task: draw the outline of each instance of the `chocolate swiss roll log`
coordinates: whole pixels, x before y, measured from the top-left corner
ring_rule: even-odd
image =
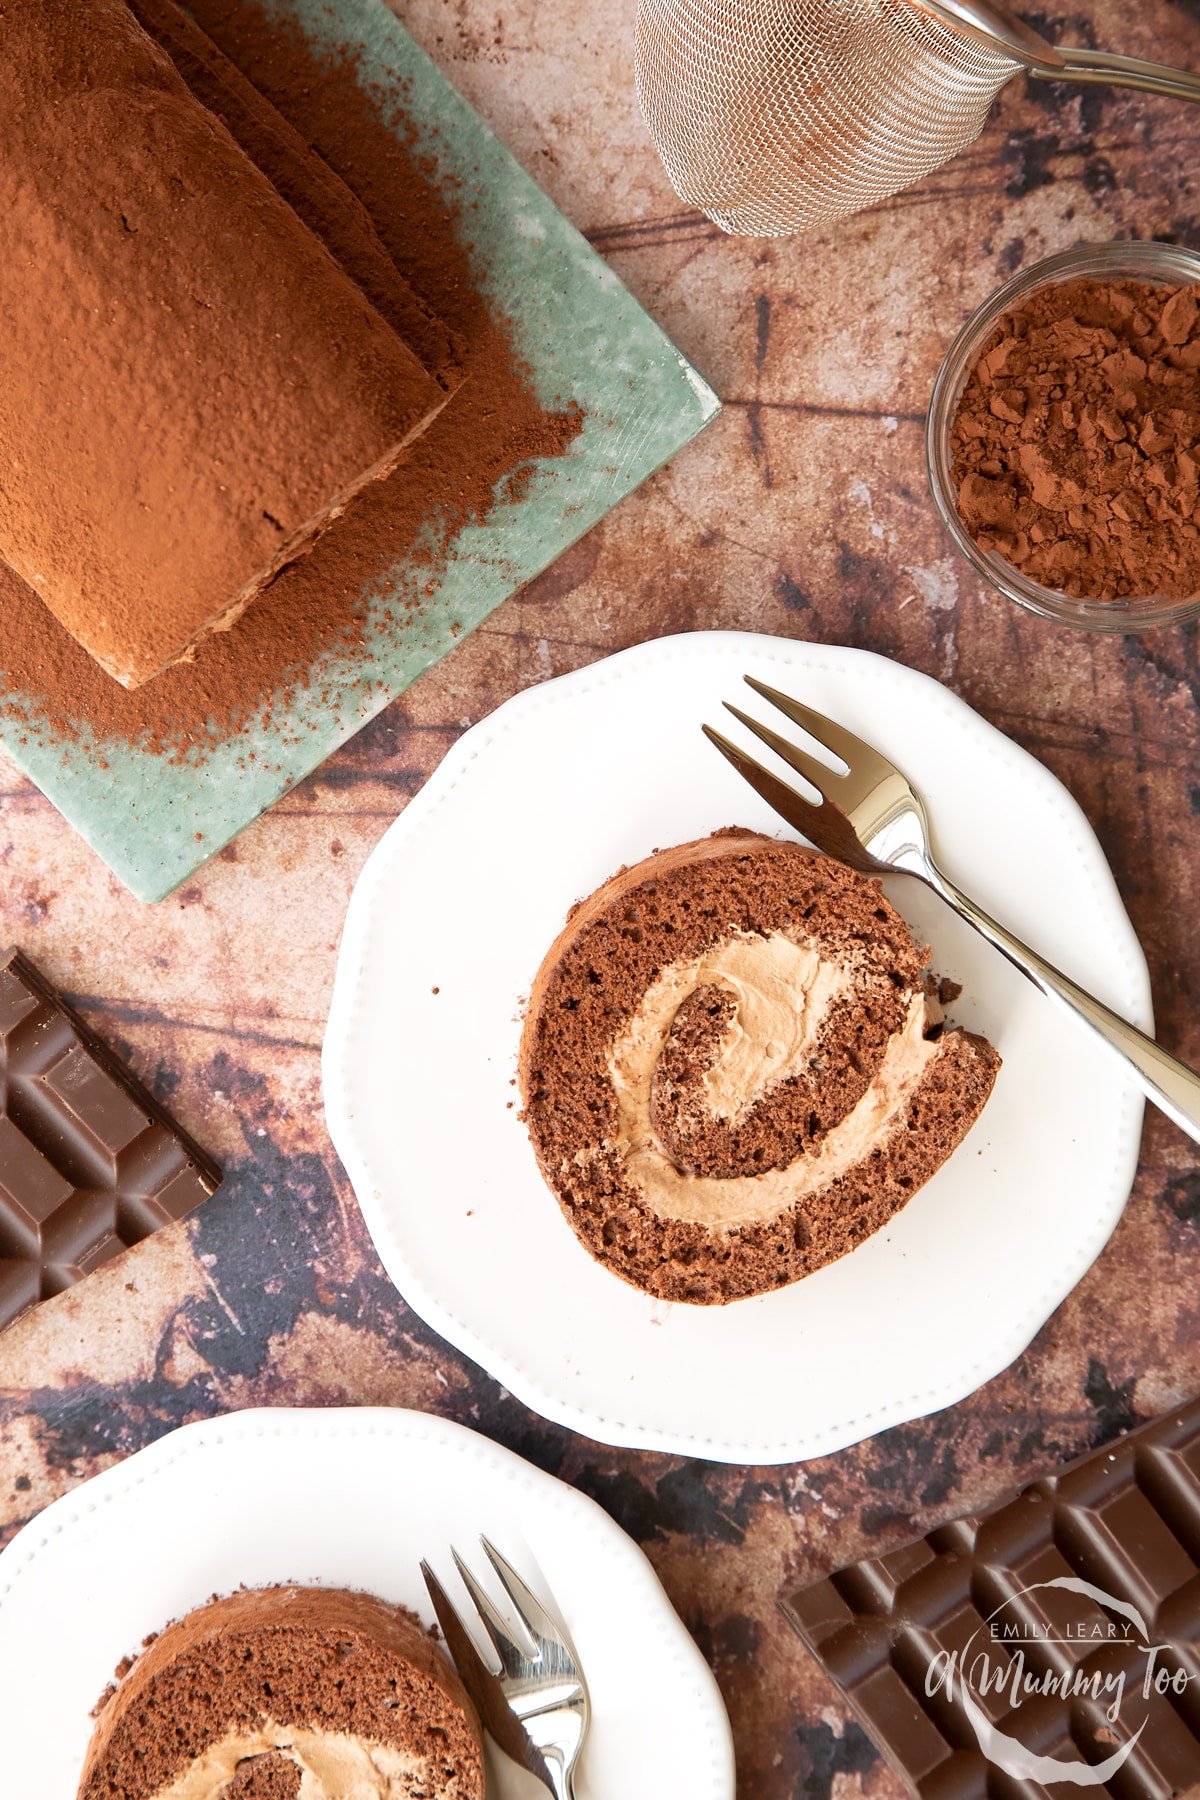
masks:
[[[591,1255],[628,1281],[669,1300],[717,1304],[784,1286],[848,1253],[893,1217],[961,1142],[991,1093],[1000,1059],[983,1038],[946,1028],[926,970],[930,952],[916,943],[875,882],[798,845],[733,830],[665,851],[619,873],[575,909],[536,976],[522,1037],[519,1074],[524,1116],[542,1172]]]
[[[137,686],[186,653],[206,631],[228,627],[281,566],[296,557],[364,484],[385,474],[445,401],[444,391],[220,123],[196,98],[121,0],[7,0],[0,14],[0,207],[5,239],[0,268],[0,553],[95,658],[126,686]]]
[[[211,1603],[169,1626],[139,1656],[101,1707],[78,1791],[78,1800],[345,1800],[484,1800],[482,1736],[477,1718],[455,1670],[414,1616],[373,1596],[343,1590],[289,1587],[242,1592]]]
[[[170,58],[194,97],[226,126],[245,152],[324,245],[448,393],[461,384],[464,347],[404,279],[379,236],[366,209],[335,172],[173,0],[127,0],[136,20]]]

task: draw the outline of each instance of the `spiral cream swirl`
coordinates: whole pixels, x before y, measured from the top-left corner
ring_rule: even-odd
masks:
[[[431,1760],[350,1734],[276,1725],[266,1719],[256,1728],[232,1731],[210,1745],[168,1785],[159,1789],[153,1800],[209,1800],[221,1795],[249,1761],[262,1756],[281,1757],[300,1771],[298,1800],[409,1800],[414,1793],[435,1792],[437,1772]]]
[[[889,1039],[883,1058],[856,1104],[819,1141],[782,1165],[724,1178],[681,1167],[664,1145],[651,1113],[655,1073],[685,1001],[709,987],[727,997],[727,1021],[698,1082],[705,1108],[714,1121],[737,1121],[781,1084],[808,1072],[833,1005],[854,992],[854,970],[825,960],[817,946],[777,931],[764,935],[734,932],[701,956],[663,969],[611,1047],[607,1064],[617,1107],[618,1129],[613,1143],[643,1201],[661,1216],[726,1230],[767,1219],[855,1167],[901,1120],[937,1049],[925,1034],[933,1022],[923,992],[912,995],[901,1029]]]

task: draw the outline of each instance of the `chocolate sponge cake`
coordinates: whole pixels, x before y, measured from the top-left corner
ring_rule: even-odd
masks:
[[[232,1780],[225,1785],[217,1800],[303,1800],[301,1785],[304,1773],[299,1765],[279,1753],[273,1752],[249,1758],[240,1764]]]
[[[446,400],[446,393],[218,120],[198,100],[122,0],[8,0],[0,13],[0,112],[6,127],[0,174],[2,340],[0,354],[0,553],[109,673],[133,688],[185,654],[205,631],[230,625],[278,569],[296,556],[364,484],[386,473]]]
[[[481,1800],[485,1789],[480,1726],[456,1673],[414,1616],[373,1596],[343,1590],[287,1587],[239,1593],[204,1606],[171,1625],[144,1650],[102,1706],[78,1790],[79,1800],[344,1800]]]
[[[665,851],[617,874],[575,909],[536,975],[522,1037],[519,1070],[524,1116],[543,1173],[582,1242],[606,1267],[659,1298],[698,1303],[726,1302],[791,1283],[854,1249],[899,1211],[960,1143],[990,1095],[1000,1060],[983,1038],[946,1028],[927,973],[929,950],[916,944],[876,882],[801,846],[735,830]]]

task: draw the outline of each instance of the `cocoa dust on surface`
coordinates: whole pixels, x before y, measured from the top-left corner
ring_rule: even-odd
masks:
[[[384,592],[396,564],[419,565],[425,593],[434,593],[458,532],[518,495],[534,461],[561,454],[580,429],[581,414],[564,395],[560,411],[547,411],[539,402],[508,330],[476,286],[468,248],[469,221],[446,203],[430,163],[404,135],[404,88],[372,89],[365,84],[353,48],[316,55],[297,28],[242,0],[193,0],[189,10],[208,34],[344,180],[366,209],[400,272],[457,338],[467,379],[395,474],[362,493],[304,559],[283,571],[230,632],[206,638],[193,661],[170,668],[139,690],[126,691],[97,665],[18,577],[0,563],[0,656],[8,714],[44,740],[71,741],[81,727],[181,759],[258,718],[269,724],[274,707],[310,684],[310,670],[327,652],[350,653],[364,640],[369,590]],[[420,598],[411,592],[411,579],[384,621],[399,634],[418,622]]]
[[[1094,601],[1157,597],[1182,601],[1200,594],[1200,288],[1078,278],[1038,289],[1002,317],[967,379],[951,432],[959,514],[974,540],[1044,587]]]

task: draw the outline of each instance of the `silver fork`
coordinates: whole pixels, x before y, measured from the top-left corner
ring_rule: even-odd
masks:
[[[483,1535],[479,1542],[511,1605],[515,1619],[506,1621],[456,1549],[451,1554],[500,1667],[492,1667],[480,1653],[474,1638],[426,1560],[420,1566],[439,1624],[459,1673],[488,1731],[505,1753],[540,1779],[558,1800],[574,1800],[573,1774],[590,1724],[590,1702],[585,1679],[564,1627],[549,1613],[513,1567]]]
[[[727,710],[821,794],[820,804],[813,804],[707,724],[703,732],[768,804],[818,848],[859,870],[870,873],[904,873],[920,878],[991,944],[1003,953],[1050,1001],[1119,1057],[1150,1099],[1194,1140],[1200,1141],[1200,1077],[1145,1034],[1130,1025],[989,916],[939,869],[930,846],[930,830],[924,803],[905,775],[873,747],[812,709],[747,675],[746,683],[846,767],[843,774],[727,702]]]

